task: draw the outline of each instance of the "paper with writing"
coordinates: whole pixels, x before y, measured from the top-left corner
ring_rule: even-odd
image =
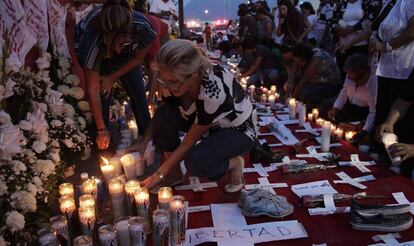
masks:
[[[318,181],[300,184],[290,186],[292,190],[297,196],[301,197],[305,195],[313,195],[330,194],[334,194],[338,193],[331,185],[328,180],[320,180],[322,181]]]
[[[295,131],[298,132],[307,132],[311,134],[316,136],[320,136],[320,133],[317,131],[320,131],[320,128],[312,128],[312,127],[309,122],[307,122],[304,124],[304,128],[306,129],[299,129]]]
[[[306,147],[306,151],[307,150],[309,154],[296,154],[296,157],[301,158],[313,158],[317,159],[317,160],[322,162],[323,161],[327,161],[326,157],[327,158],[330,154],[329,151],[327,154],[326,152],[318,153],[315,146],[310,146]]]
[[[270,183],[268,179],[266,177],[258,178],[259,184],[249,184],[245,185],[245,189],[248,190],[259,188],[267,190],[273,193],[274,194],[276,194],[274,190],[276,188],[284,188],[289,186],[285,183]]]
[[[210,205],[196,206],[190,207],[188,201],[185,201],[186,214],[185,215],[185,226],[187,229],[188,225],[188,214],[191,213],[207,211],[211,210],[210,209]]]
[[[384,241],[383,242],[385,243],[372,244],[368,246],[377,245],[375,246],[383,245],[392,246],[403,245],[405,246],[414,245],[414,241],[404,243],[400,243],[395,239],[397,238],[401,238],[401,235],[398,233],[388,233],[390,234],[376,235],[371,238],[376,242]]]
[[[394,198],[397,202],[399,204],[410,204],[411,212],[413,215],[414,213],[414,202],[410,203],[408,199],[406,197],[403,192],[397,192],[392,194]]]
[[[311,216],[320,215],[328,215],[338,213],[350,212],[350,207],[336,207],[334,201],[333,194],[324,194],[323,197],[324,199],[324,203],[325,207],[313,208],[309,208],[308,211]]]
[[[338,163],[341,166],[353,166],[357,167],[362,173],[370,172],[372,171],[365,166],[375,165],[375,162],[373,161],[360,161],[358,154],[351,154],[350,157],[351,161],[347,161],[343,162],[342,161]]]
[[[219,242],[220,245],[227,245],[231,246],[238,245],[253,245],[253,243],[257,243],[277,241],[309,237],[302,224],[295,220],[290,221],[271,222],[251,225],[243,225],[235,227],[208,227],[186,230],[186,246],[191,246],[200,244],[206,242]]]
[[[298,140],[287,127],[285,127],[283,123],[279,121],[274,117],[262,117],[260,118],[264,121],[269,122],[269,124],[276,124],[278,128],[277,131],[272,132],[267,135],[272,135],[276,137],[281,142],[285,145],[293,145],[299,142]],[[264,134],[259,134],[259,136],[264,136]]]

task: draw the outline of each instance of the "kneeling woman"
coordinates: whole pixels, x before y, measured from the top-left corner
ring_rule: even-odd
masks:
[[[256,115],[250,100],[246,97],[242,88],[234,79],[229,71],[219,66],[214,66],[196,45],[187,40],[174,40],[165,44],[160,50],[156,60],[161,78],[159,82],[171,95],[163,106],[158,109],[153,120],[153,132],[154,142],[158,149],[164,152],[165,160],[157,171],[143,182],[147,188],[155,188],[166,178],[173,175],[179,167],[180,160],[185,160],[185,164],[191,175],[213,179],[219,179],[229,170],[229,182],[225,187],[226,192],[237,192],[244,187],[243,172],[244,161],[241,155],[249,150],[257,136]],[[180,142],[179,131],[188,132]]]

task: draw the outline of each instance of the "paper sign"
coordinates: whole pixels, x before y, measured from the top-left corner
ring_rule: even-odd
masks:
[[[267,140],[265,139],[258,139],[259,144],[262,145],[267,143]]]
[[[372,175],[367,175],[362,177],[356,178],[352,178],[349,176],[344,172],[340,172],[335,174],[342,180],[335,180],[332,182],[337,183],[347,183],[360,189],[366,189],[367,187],[360,182],[362,182],[375,180],[375,177]]]
[[[328,180],[323,180],[321,181],[317,181],[308,183],[293,185],[291,187],[292,191],[298,196],[301,197],[305,195],[313,195],[330,194],[334,194],[338,193],[331,185]]]
[[[245,189],[248,190],[256,189],[259,188],[268,190],[274,194],[276,194],[274,190],[272,189],[277,188],[282,188],[287,187],[289,186],[285,183],[270,183],[268,179],[266,177],[258,178],[259,184],[249,184],[245,185]]]
[[[372,237],[373,240],[377,242],[383,241],[385,243],[372,244],[368,246],[373,246],[373,245],[377,246],[381,245],[392,246],[398,246],[402,245],[407,246],[414,245],[414,241],[407,242],[403,243],[399,243],[396,239],[397,238],[401,238],[400,234],[398,233],[392,233],[394,234],[388,233],[390,234],[377,235]]]
[[[244,216],[242,215],[241,210],[236,203],[228,203],[224,204],[210,204],[211,210],[213,223],[215,228],[228,228],[237,227],[241,225],[245,225],[247,224]]]
[[[397,192],[399,193],[394,193],[392,194],[394,198],[398,203],[399,204],[410,204],[411,212],[413,215],[414,213],[414,202],[412,203],[410,203],[408,199],[405,196],[403,192]]]
[[[289,120],[290,120],[290,115],[288,114],[279,114],[278,113],[277,118],[282,121]]]
[[[293,120],[284,120],[279,122],[282,123],[284,125],[288,125],[299,124],[299,120],[295,119],[291,119]]]
[[[174,189],[179,190],[188,190],[192,189],[195,193],[196,192],[204,191],[204,189],[218,187],[218,184],[215,182],[200,183],[200,181],[198,177],[195,177],[189,176],[190,184],[186,185],[175,186]]]
[[[319,161],[327,161],[326,157],[327,158],[330,154],[331,153],[324,153],[326,152],[320,153],[318,153],[315,146],[308,146],[306,148],[309,153],[310,154],[296,154],[296,157],[301,158],[314,158],[318,160]]]
[[[268,122],[270,123],[266,125],[272,124],[276,124],[278,128],[278,130],[265,135],[272,135],[276,137],[281,142],[285,145],[293,145],[299,142],[298,140],[292,133],[283,123],[284,122],[279,121],[274,117],[262,117],[260,118],[264,121]],[[259,134],[259,136],[264,136],[264,134]]]
[[[220,245],[241,245],[245,246],[247,242],[258,243],[285,240],[308,237],[307,233],[301,224],[295,220],[290,221],[271,222],[259,224],[247,225],[232,227],[208,227],[186,230],[186,245],[188,246],[197,245],[206,242],[220,242]]]
[[[298,132],[307,132],[316,136],[320,136],[320,133],[319,134],[318,129],[319,131],[322,129],[320,128],[316,129],[311,126],[309,122],[307,122],[304,124],[304,128],[306,129],[299,129],[295,131]]]
[[[357,167],[363,173],[370,172],[372,171],[365,166],[375,165],[375,162],[373,161],[368,161],[370,162],[364,161],[360,161],[358,154],[352,154],[350,157],[351,161],[349,162],[339,162],[338,164],[341,166],[353,166]]]

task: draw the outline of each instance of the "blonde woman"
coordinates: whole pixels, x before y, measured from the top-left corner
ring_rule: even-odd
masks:
[[[179,174],[179,164],[183,159],[188,170],[193,176],[206,177],[214,180],[222,177],[229,171],[229,181],[224,190],[230,193],[239,191],[244,187],[243,172],[244,161],[241,155],[249,150],[257,136],[254,111],[250,100],[246,97],[242,88],[234,79],[229,71],[219,66],[214,66],[196,45],[190,41],[177,39],[166,43],[160,50],[156,60],[161,78],[159,82],[171,95],[157,111],[154,120],[154,141],[158,149],[164,152],[165,160],[157,171],[143,182],[147,188],[156,188],[166,177],[170,180]],[[180,142],[179,131],[188,132]]]

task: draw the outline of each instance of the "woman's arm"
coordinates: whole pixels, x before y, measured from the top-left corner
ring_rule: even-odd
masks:
[[[103,117],[102,112],[101,100],[99,90],[100,92],[100,82],[99,73],[88,69],[84,69],[84,70],[86,81],[88,95],[88,99],[90,104],[91,110],[96,126],[97,129],[103,129],[106,127],[104,121]]]
[[[297,98],[300,94],[303,88],[319,71],[321,67],[322,63],[323,62],[319,59],[314,59],[307,67],[305,70],[303,75],[295,89],[292,95],[293,98]]]

